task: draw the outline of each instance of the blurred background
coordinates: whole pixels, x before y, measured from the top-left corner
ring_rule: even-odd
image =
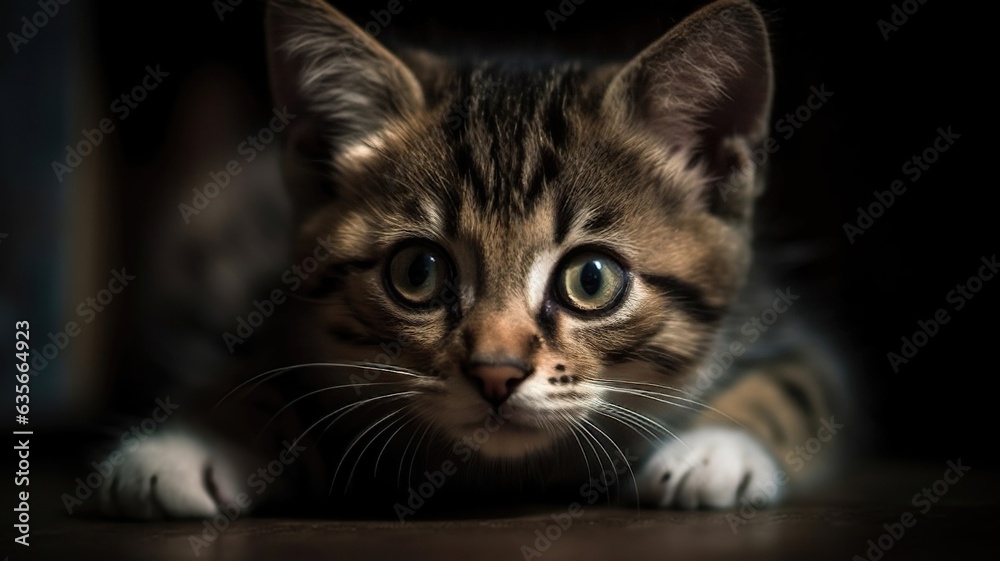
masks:
[[[247,148],[247,137],[268,126],[273,108],[267,85],[261,1],[152,2],[7,0],[0,7],[0,23],[7,39],[0,55],[0,339],[14,346],[14,321],[31,321],[31,426],[69,434],[121,414],[148,414],[152,400],[177,383],[193,387],[208,383],[231,359],[222,336],[291,262],[284,257],[290,217],[274,164],[280,142]],[[770,20],[777,85],[772,121],[777,148],[765,156],[772,176],[761,215],[762,229],[808,257],[792,273],[805,301],[833,312],[859,382],[854,397],[874,420],[865,430],[878,456],[936,461],[960,456],[974,466],[997,465],[988,431],[996,405],[988,379],[996,374],[996,310],[1000,281],[968,282],[998,250],[992,157],[984,157],[983,127],[994,113],[987,101],[986,68],[966,63],[981,36],[970,28],[976,15],[951,2],[778,3],[759,2]],[[447,46],[495,44],[608,57],[631,57],[702,3],[605,0],[465,4],[461,7],[414,0],[386,24],[373,25],[380,40]],[[949,318],[906,363],[891,364],[888,357],[942,308]],[[359,23],[375,22],[386,1],[336,3]],[[859,208],[868,209],[898,179],[905,188],[877,218],[859,220]],[[203,210],[197,196],[234,161],[240,169]],[[923,155],[943,130],[953,132],[946,150]],[[970,299],[951,292],[968,283]],[[3,398],[13,404],[13,384],[6,385]]]

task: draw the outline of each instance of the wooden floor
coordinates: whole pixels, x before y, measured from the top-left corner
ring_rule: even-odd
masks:
[[[803,560],[996,559],[995,536],[1000,527],[1000,477],[974,469],[946,489],[936,503],[913,497],[927,487],[935,498],[934,483],[944,475],[946,465],[940,465],[866,464],[820,495],[765,511],[707,512],[638,511],[589,506],[576,518],[560,517],[567,529],[559,528],[552,516],[567,512],[565,508],[530,509],[513,517],[394,522],[238,518],[213,540],[202,522],[124,523],[66,517],[58,495],[65,490],[53,483],[32,506],[31,547],[8,546],[9,559],[142,559],[285,560],[338,559],[514,561],[528,559],[558,560],[769,559]],[[899,538],[889,536],[886,524]]]

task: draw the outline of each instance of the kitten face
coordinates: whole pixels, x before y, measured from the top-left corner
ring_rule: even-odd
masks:
[[[327,305],[317,308],[323,329],[315,334],[329,359],[370,361],[386,341],[400,345],[395,363],[422,374],[407,381],[408,398],[418,416],[456,440],[484,426],[492,434],[479,450],[487,456],[514,458],[549,447],[603,414],[613,416],[622,382],[673,384],[697,365],[710,345],[718,322],[743,282],[748,260],[744,205],[753,175],[748,167],[747,140],[768,103],[750,105],[752,128],[732,115],[720,125],[690,128],[713,114],[688,114],[655,97],[657,85],[645,73],[665,47],[655,47],[622,69],[563,67],[527,70],[500,64],[456,65],[422,55],[407,65],[383,50],[338,13],[312,4],[288,12],[287,27],[299,30],[281,44],[314,73],[302,81],[300,98],[312,107],[332,165],[324,185],[334,194],[301,222],[300,245],[305,256],[324,238],[332,255],[326,275],[308,280]],[[666,64],[661,73],[675,80],[673,94],[692,96],[683,107],[709,107],[720,98],[746,102],[724,88],[715,100],[697,98],[697,84],[681,83],[683,63],[673,73]],[[321,89],[307,89],[329,77],[334,65],[358,64],[360,72]],[[316,47],[320,39],[339,46],[347,36],[360,56],[345,56]],[[737,179],[732,198],[718,199],[717,181]],[[727,13],[718,9],[700,17],[715,26]],[[726,74],[718,68],[716,79],[743,80],[744,73]],[[306,18],[320,36],[302,36]],[[349,108],[365,115],[363,124],[349,117]],[[654,408],[652,403],[629,403],[631,409]],[[467,109],[457,120],[455,107]]]

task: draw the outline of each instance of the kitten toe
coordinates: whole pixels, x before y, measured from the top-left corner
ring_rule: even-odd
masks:
[[[193,518],[210,517],[217,514],[221,488],[234,489],[232,472],[214,457],[207,446],[192,437],[182,434],[166,434],[147,439],[132,450],[120,449],[122,455],[110,476],[106,478],[100,494],[101,508],[104,515],[145,520],[164,518]]]
[[[664,444],[647,463],[637,477],[641,501],[663,507],[688,509],[709,508],[730,508],[738,504],[739,499],[750,490],[761,487],[765,481],[774,480],[777,464],[766,449],[750,435],[740,430],[721,428],[702,428],[681,434],[680,439]],[[767,495],[768,502],[773,503],[779,499],[780,491]]]

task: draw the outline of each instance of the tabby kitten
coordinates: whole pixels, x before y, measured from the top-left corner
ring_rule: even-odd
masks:
[[[264,485],[268,492],[337,503],[343,495],[408,497],[425,478],[464,497],[566,488],[573,491],[609,473],[616,497],[665,507],[728,508],[760,488],[767,503],[777,500],[786,486],[769,484],[794,458],[788,452],[815,434],[832,409],[834,368],[803,336],[785,340],[777,327],[748,342],[739,328],[765,308],[795,314],[794,293],[763,282],[767,272],[751,270],[751,218],[763,180],[749,155],[766,137],[773,86],[768,37],[760,12],[748,2],[720,0],[696,12],[625,65],[589,65],[575,61],[541,68],[523,60],[461,60],[419,51],[392,52],[321,0],[284,0],[269,3],[268,29],[275,104],[296,115],[286,138],[285,179],[297,207],[296,264],[316,263],[315,273],[301,275],[280,320],[285,340],[268,357],[286,369],[259,368],[223,391],[213,419],[236,425],[228,440],[249,432],[261,445],[245,454],[225,452],[208,437],[166,430],[127,456],[103,491],[105,513],[139,518],[208,516],[255,482],[253,473],[280,458],[287,472]],[[705,372],[713,372],[708,388],[694,382]],[[378,503],[388,515],[403,502]]]

